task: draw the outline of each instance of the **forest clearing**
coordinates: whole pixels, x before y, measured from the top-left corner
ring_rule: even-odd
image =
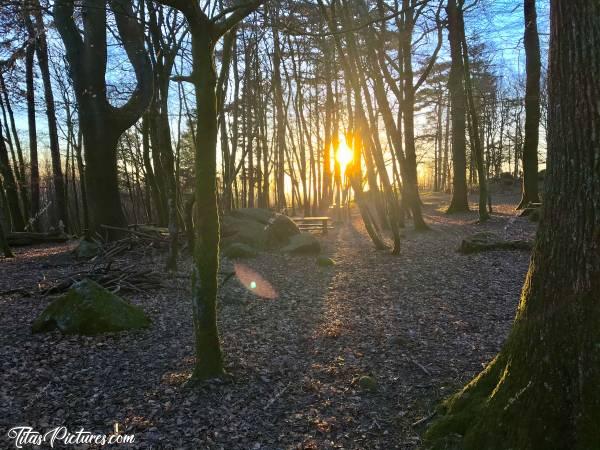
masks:
[[[492,230],[511,237],[531,238],[535,225],[526,218],[515,218],[513,210],[517,195],[507,195],[508,204],[497,204],[497,214],[483,226],[475,224],[476,212],[450,218],[439,211],[449,200],[448,195],[425,197],[425,215],[433,230],[426,233],[407,232],[401,257],[397,258],[374,250],[355,210],[350,223],[338,225],[328,236],[320,239],[325,252],[337,262],[333,268],[318,267],[313,256],[291,256],[268,252],[243,262],[274,287],[278,297],[264,300],[238,280],[227,283],[220,293],[220,325],[231,381],[207,384],[197,391],[184,388],[192,370],[193,336],[188,304],[189,278],[167,277],[161,290],[126,296],[150,314],[153,328],[128,335],[64,338],[58,331],[47,335],[30,335],[30,322],[48,303],[38,297],[24,298],[17,294],[2,297],[2,369],[12,380],[2,386],[2,398],[10,398],[1,414],[7,423],[30,423],[36,429],[52,428],[57,423],[74,425],[84,418],[91,428],[102,429],[119,422],[125,433],[134,432],[141,442],[159,447],[287,448],[297,444],[304,448],[417,448],[423,426],[413,425],[433,413],[437,402],[470,379],[500,348],[512,322],[529,257],[528,252],[503,251],[464,255],[457,252],[463,238],[475,230]],[[59,244],[27,249],[7,266],[9,276],[0,285],[5,290],[52,282],[75,262],[69,251],[73,244]],[[161,271],[161,261],[150,254],[139,265]],[[126,253],[114,263],[127,266],[132,262]],[[374,387],[360,385],[364,375],[373,379]],[[221,264],[225,272],[233,269],[231,260]],[[386,283],[371,283],[373,276]],[[18,387],[19,395],[10,394]],[[32,374],[26,367],[36,367]]]
[[[591,0],[0,0],[0,448],[281,449],[600,450],[600,83],[600,1]]]

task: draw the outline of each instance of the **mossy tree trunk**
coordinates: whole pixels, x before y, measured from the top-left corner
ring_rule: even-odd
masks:
[[[196,365],[194,371],[194,378],[208,378],[223,375],[223,364],[216,319],[216,301],[218,285],[219,253],[219,221],[217,203],[216,160],[217,126],[216,93],[216,76],[213,58],[214,44],[210,31],[201,26],[191,26],[192,36],[194,68],[193,82],[196,90],[197,120],[197,143],[195,151],[195,230],[194,265],[192,281],[192,300],[196,346]]]
[[[540,115],[540,89],[541,67],[540,45],[537,24],[537,16],[535,0],[524,0],[524,14],[525,24],[524,41],[526,60],[526,74],[525,111],[525,132],[523,148],[523,190],[522,199],[518,208],[522,208],[531,202],[539,202],[538,187],[538,150]]]
[[[545,202],[535,247],[512,331],[502,350],[486,369],[464,388],[445,402],[441,419],[432,425],[426,436],[428,448],[495,449],[596,449],[600,441],[600,334],[600,211],[600,111],[597,106],[600,90],[595,76],[600,70],[600,4],[595,0],[568,2],[554,0],[551,4],[551,33],[549,95],[548,176],[545,188]]]
[[[190,82],[194,85],[196,98],[197,118],[195,146],[195,169],[194,224],[195,228],[194,245],[194,264],[192,276],[192,304],[196,349],[196,362],[192,378],[198,380],[224,376],[223,360],[217,324],[217,313],[216,309],[218,285],[220,231],[217,200],[217,121],[218,117],[217,102],[217,76],[214,61],[214,49],[218,40],[241,20],[260,5],[260,1],[244,3],[233,9],[233,13],[215,21],[208,18],[198,3],[185,0],[159,0],[162,4],[176,8],[182,12],[189,24],[192,41],[192,74],[180,80]]]
[[[107,21],[106,0],[85,0],[81,1],[83,32],[83,37],[75,21],[74,0],[56,0],[54,4],[55,23],[66,49],[66,54],[79,110],[80,126],[85,147],[85,175],[90,217],[90,234],[99,230],[100,224],[123,227],[126,222],[120,199],[117,165],[117,142],[122,133],[137,122],[152,100],[152,69],[144,43],[143,29],[137,21],[130,0],[112,0],[108,2],[113,13],[119,34],[129,61],[134,69],[136,80],[135,90],[123,106],[115,107],[110,104],[107,95],[106,73],[108,52],[107,45]],[[117,238],[119,233],[110,233],[108,238]]]

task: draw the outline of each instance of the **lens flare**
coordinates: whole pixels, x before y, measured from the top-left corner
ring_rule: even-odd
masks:
[[[235,263],[234,266],[235,273],[238,279],[243,286],[257,296],[262,298],[274,300],[279,296],[276,291],[270,283],[254,270],[244,264],[239,263]]]

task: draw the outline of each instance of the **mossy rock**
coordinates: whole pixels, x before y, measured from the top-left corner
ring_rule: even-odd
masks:
[[[235,243],[245,244],[256,249],[261,249],[265,248],[267,236],[265,230],[265,225],[259,222],[251,220],[245,220],[235,217],[225,216],[222,220],[222,237],[221,244],[222,248],[226,248]]]
[[[491,232],[481,232],[464,238],[458,251],[464,254],[470,254],[484,251],[499,250],[531,250],[533,243],[529,241],[519,240],[506,240]]]
[[[288,244],[291,238],[295,236],[300,235],[300,231],[297,225],[293,220],[286,216],[281,214],[278,214],[271,219],[265,230],[266,235],[267,245],[272,248],[279,248]]]
[[[141,308],[133,305],[107,290],[92,280],[85,279],[72,286],[66,294],[51,303],[33,323],[32,329],[34,333],[51,331],[57,329],[66,334],[96,335],[101,333],[112,332],[144,328],[150,326],[150,321]]]
[[[97,242],[81,239],[76,247],[73,251],[76,258],[81,259],[89,259],[94,257],[98,255],[101,250],[101,246]]]
[[[378,384],[375,378],[371,376],[365,375],[364,375],[359,378],[358,383],[359,387],[364,391],[369,392],[376,392],[378,389]]]
[[[251,258],[256,256],[257,254],[256,250],[250,246],[242,243],[232,243],[223,250],[223,255],[231,259],[238,258]]]
[[[294,255],[311,254],[316,254],[320,253],[321,249],[320,243],[315,237],[308,233],[302,233],[291,237],[289,244],[281,249],[282,252]]]
[[[267,225],[271,219],[275,216],[274,212],[267,209],[257,208],[241,208],[230,211],[230,216],[247,221],[253,221]]]
[[[318,266],[323,267],[331,267],[336,265],[335,261],[331,258],[323,256],[319,256],[316,261]]]

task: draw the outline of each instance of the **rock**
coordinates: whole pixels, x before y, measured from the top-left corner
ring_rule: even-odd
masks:
[[[323,256],[319,256],[316,261],[318,266],[323,267],[328,267],[335,266],[335,261],[331,258]]]
[[[73,251],[76,258],[84,259],[88,259],[98,255],[100,252],[101,247],[97,242],[85,240],[86,239],[81,239],[76,247]]]
[[[255,208],[241,208],[230,211],[230,216],[246,221],[248,220],[258,222],[267,225],[271,219],[275,217],[276,214],[274,212],[267,209]]]
[[[144,328],[150,326],[150,321],[142,310],[110,292],[91,280],[85,279],[73,285],[65,295],[52,302],[33,323],[32,329],[33,333],[50,331],[56,329],[66,334],[94,335],[102,333]]]
[[[266,233],[267,245],[272,248],[278,248],[287,244],[288,244],[293,236],[300,235],[300,231],[295,222],[285,215],[278,214],[271,219],[265,230]]]
[[[476,253],[477,252],[495,250],[530,250],[533,245],[531,241],[517,240],[505,240],[494,233],[488,232],[481,232],[464,238],[458,251],[464,254]]]
[[[282,248],[281,251],[284,253],[295,254],[318,254],[321,249],[320,244],[316,238],[309,233],[301,233],[296,235],[291,238],[289,244]]]
[[[267,237],[264,224],[253,220],[247,220],[236,217],[228,216],[224,216],[222,220],[222,248],[225,248],[234,243],[239,243],[247,245],[257,249],[261,249],[265,247]]]
[[[223,255],[231,259],[238,258],[251,258],[256,256],[256,250],[248,245],[241,243],[232,243],[223,250]]]
[[[372,392],[376,392],[378,388],[377,381],[373,377],[365,375],[364,375],[359,378],[358,382],[359,386],[363,391]]]

